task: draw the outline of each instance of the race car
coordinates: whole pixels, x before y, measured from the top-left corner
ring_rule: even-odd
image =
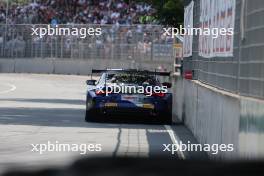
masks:
[[[172,93],[168,90],[171,88],[171,84],[167,82],[161,83],[159,78],[164,77],[170,77],[170,72],[160,72],[143,70],[121,69],[106,69],[104,70],[92,70],[92,74],[91,79],[87,81],[86,112],[85,118],[86,122],[92,122],[101,120],[106,117],[118,115],[124,118],[129,116],[138,117],[148,117],[156,121],[167,123],[171,123],[172,119]],[[101,75],[99,80],[93,80],[93,74],[99,74]]]

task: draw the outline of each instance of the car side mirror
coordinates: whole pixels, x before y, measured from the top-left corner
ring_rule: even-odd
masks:
[[[163,82],[165,83],[162,83],[162,85],[168,87],[166,88],[171,88],[172,86],[172,84],[167,82]]]
[[[87,79],[86,84],[90,86],[95,86],[96,84],[96,80],[88,80]]]

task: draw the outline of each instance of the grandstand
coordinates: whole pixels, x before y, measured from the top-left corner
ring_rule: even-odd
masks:
[[[155,21],[152,16],[155,11],[151,6],[145,3],[137,3],[133,1],[129,1],[129,4],[123,0],[55,0],[36,0],[32,1],[28,0],[24,4],[13,3],[9,4],[7,12],[7,4],[3,2],[0,5],[0,23],[6,23],[6,15],[7,17],[7,22],[10,24],[49,24],[52,20],[56,20],[60,24],[103,24],[115,24],[117,23],[123,25],[154,23]]]

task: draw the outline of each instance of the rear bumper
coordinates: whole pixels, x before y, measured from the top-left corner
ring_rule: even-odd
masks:
[[[148,116],[158,116],[159,113],[154,109],[149,109],[137,107],[138,108],[125,108],[115,107],[117,108],[110,107],[112,108],[106,107],[108,108],[105,107],[101,108],[99,110],[100,113],[110,115],[116,115],[133,116],[145,117]]]
[[[130,102],[126,101],[120,101],[112,100],[111,97],[103,97],[105,98],[99,97],[101,98],[95,98],[94,97],[92,105],[93,104],[91,108],[95,110],[97,113],[109,115],[113,114],[113,115],[134,116],[160,116],[168,114],[171,108],[169,101],[165,99],[154,99],[156,98],[150,99],[145,99],[144,101],[135,103]]]

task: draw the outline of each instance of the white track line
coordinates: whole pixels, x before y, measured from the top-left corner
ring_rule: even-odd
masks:
[[[163,126],[166,128],[166,129],[173,143],[173,144],[178,145],[179,145],[179,141],[178,143],[179,139],[177,135],[176,135],[170,126],[166,125]],[[178,150],[177,153],[179,158],[182,159],[186,159],[186,158],[183,152]]]
[[[9,89],[4,91],[0,91],[0,94],[5,94],[13,91],[16,90],[16,86],[11,84],[6,83],[2,84],[4,83],[0,83],[2,85],[8,86],[11,88]]]

